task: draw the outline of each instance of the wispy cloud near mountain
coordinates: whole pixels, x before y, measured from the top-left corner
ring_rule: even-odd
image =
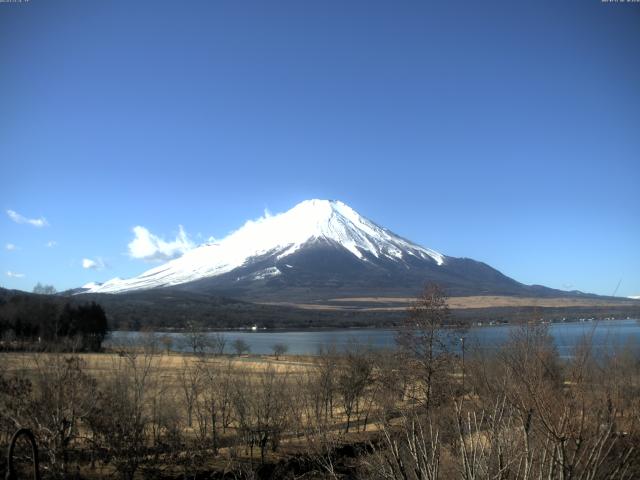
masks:
[[[95,259],[95,260],[87,258],[83,258],[82,262],[82,266],[84,269],[99,270],[105,268],[105,264],[103,260],[100,258]]]
[[[131,258],[140,259],[148,261],[155,261],[168,260],[179,256],[192,249],[196,246],[189,238],[182,225],[180,225],[178,234],[175,240],[171,241],[166,241],[158,236],[151,233],[147,228],[140,226],[133,227],[135,237],[128,245],[129,254]]]

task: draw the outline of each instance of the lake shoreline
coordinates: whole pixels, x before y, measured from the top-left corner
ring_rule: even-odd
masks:
[[[249,345],[251,354],[271,354],[275,344],[285,344],[290,355],[316,355],[319,350],[331,347],[343,350],[354,344],[379,349],[393,349],[396,345],[397,328],[326,328],[328,329],[246,330],[222,330],[197,332],[209,336],[222,334],[226,341],[227,352],[232,350],[231,343],[240,338]],[[593,344],[599,348],[610,344],[618,346],[632,340],[640,343],[640,323],[637,319],[603,320],[545,323],[537,324],[547,326],[561,355],[568,355],[587,334],[592,336]],[[120,345],[142,345],[150,341],[170,346],[165,347],[177,352],[188,352],[187,332],[165,331],[150,332],[126,331],[113,331],[104,343],[105,349]],[[510,333],[517,328],[516,324],[497,323],[492,325],[488,324],[476,325],[460,329],[445,329],[452,339],[465,338],[469,347],[494,349],[509,339]],[[453,345],[454,350],[460,347]]]
[[[306,332],[350,331],[371,330],[398,330],[402,328],[402,324],[395,324],[383,326],[373,323],[369,325],[347,325],[343,327],[337,326],[317,327],[319,326],[303,327],[258,327],[254,329],[250,327],[226,328],[212,328],[198,329],[197,331],[203,333],[231,333],[235,332],[256,333],[273,333]],[[523,322],[518,320],[511,322],[505,320],[468,322],[462,322],[459,324],[452,324],[444,325],[443,328],[452,330],[461,329],[506,326],[510,326],[515,327],[526,324],[533,325],[544,325],[593,323],[613,321],[639,321],[638,319],[629,317],[623,318],[617,318],[593,318],[540,321],[535,321]],[[113,332],[130,332],[162,334],[176,334],[180,333],[184,334],[191,331],[185,328],[173,328],[175,329],[164,328],[156,330],[149,330],[141,328],[134,330],[113,330]]]

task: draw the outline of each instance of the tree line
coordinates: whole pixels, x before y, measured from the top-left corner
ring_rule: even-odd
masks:
[[[104,309],[95,302],[74,305],[64,299],[47,294],[41,295],[18,294],[0,302],[0,344],[3,349],[37,349],[52,348],[72,349],[82,351],[99,351],[108,331],[107,318]]]

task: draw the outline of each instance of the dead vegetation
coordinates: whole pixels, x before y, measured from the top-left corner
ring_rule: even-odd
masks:
[[[467,351],[464,363],[451,347],[465,332],[439,328],[450,323],[446,299],[437,288],[431,288],[414,303],[398,338],[397,351],[372,351],[355,343],[341,353],[328,346],[313,357],[269,356],[263,357],[202,355],[196,341],[191,355],[169,354],[150,333],[146,346],[101,354],[3,353],[0,362],[0,444],[5,447],[12,433],[21,426],[34,430],[40,449],[44,478],[226,478],[362,478],[385,479],[622,479],[639,477],[640,365],[637,348],[594,352],[589,337],[569,360],[560,360],[545,327],[526,324],[514,329],[510,341],[498,350]]]

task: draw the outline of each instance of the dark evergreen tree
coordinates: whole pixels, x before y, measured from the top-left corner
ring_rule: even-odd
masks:
[[[9,298],[6,302],[0,304],[0,334],[4,336],[7,332],[24,345],[60,345],[61,340],[71,338],[79,340],[75,344],[75,348],[92,351],[99,350],[108,330],[107,318],[103,308],[95,302],[81,305],[74,305],[68,302],[63,305],[61,299],[36,295],[20,294]]]

